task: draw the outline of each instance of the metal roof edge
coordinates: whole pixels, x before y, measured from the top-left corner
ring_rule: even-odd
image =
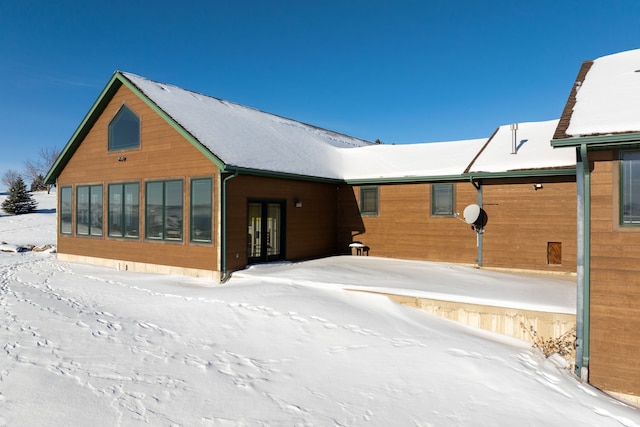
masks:
[[[566,167],[543,169],[519,170],[499,172],[469,172],[464,175],[468,179],[476,178],[487,179],[510,178],[537,177],[562,176],[570,176],[576,174],[576,166],[572,167]]]
[[[596,146],[617,145],[627,143],[635,143],[640,142],[640,132],[631,132],[627,133],[622,133],[591,136],[581,136],[551,140],[551,145],[554,147],[577,147],[584,144],[588,146]]]
[[[236,173],[243,175],[257,176],[271,178],[295,180],[307,181],[320,183],[343,184],[346,182],[342,179],[338,178],[332,178],[315,176],[291,173],[258,169],[229,165],[225,165],[225,167],[220,169],[221,173],[229,173],[231,174]]]
[[[47,173],[44,179],[45,184],[55,184],[58,176],[76,150],[80,142],[88,133],[107,104],[121,85],[122,81],[118,77],[120,73],[117,70],[112,76],[77,128]]]
[[[466,179],[463,173],[458,175],[424,176],[385,177],[373,178],[365,178],[345,179],[345,183],[352,185],[384,184],[411,183],[453,181],[463,181]]]

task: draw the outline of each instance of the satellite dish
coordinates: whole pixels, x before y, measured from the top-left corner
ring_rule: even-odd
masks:
[[[465,222],[469,224],[473,224],[477,221],[480,216],[481,210],[480,206],[476,204],[471,204],[466,207],[463,212],[463,217]]]
[[[463,212],[464,221],[472,226],[472,229],[479,233],[484,233],[484,226],[486,225],[488,217],[486,213],[479,205],[475,204],[471,204],[466,207]]]

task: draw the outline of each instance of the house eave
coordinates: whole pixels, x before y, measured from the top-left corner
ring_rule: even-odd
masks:
[[[426,176],[412,176],[396,177],[345,179],[346,183],[352,185],[386,184],[409,183],[444,182],[457,181],[468,181],[470,178],[475,179],[491,179],[510,178],[533,177],[574,176],[576,172],[575,166],[553,168],[517,170],[494,172],[466,172],[462,174]]]
[[[447,175],[425,176],[414,176],[392,177],[365,178],[347,179],[344,181],[350,185],[364,185],[408,183],[440,182],[445,181],[462,181],[466,179],[461,173],[456,175]]]
[[[332,178],[308,175],[298,174],[286,172],[274,171],[230,165],[223,165],[225,167],[219,169],[222,174],[234,174],[256,176],[269,178],[282,179],[306,181],[322,183],[340,184],[344,184],[344,180],[337,178]]]
[[[542,169],[528,169],[497,172],[469,172],[464,175],[467,179],[490,179],[513,178],[542,177],[563,176],[575,176],[576,172],[576,166],[571,166],[569,167],[565,167]]]
[[[630,132],[628,133],[621,133],[602,135],[576,136],[568,138],[556,139],[551,140],[551,144],[553,148],[568,147],[578,147],[585,144],[588,147],[599,147],[604,148],[608,146],[616,146],[628,144],[640,143],[640,132]]]

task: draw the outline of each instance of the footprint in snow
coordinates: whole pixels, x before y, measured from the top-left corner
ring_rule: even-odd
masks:
[[[109,336],[109,335],[106,331],[98,330],[92,332],[92,335],[99,338],[105,338]]]
[[[104,311],[96,311],[95,314],[98,315],[102,315],[108,317],[114,317],[114,315],[108,312]]]
[[[111,322],[104,319],[97,319],[97,323],[98,322],[105,325],[107,328],[113,330],[118,331],[122,330],[122,326],[120,324],[114,323]]]

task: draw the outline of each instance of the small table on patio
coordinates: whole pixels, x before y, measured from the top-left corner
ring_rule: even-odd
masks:
[[[352,249],[356,248],[356,255],[367,255],[368,257],[369,247],[365,245],[360,242],[353,242],[348,246]],[[353,255],[353,250],[352,253]]]

